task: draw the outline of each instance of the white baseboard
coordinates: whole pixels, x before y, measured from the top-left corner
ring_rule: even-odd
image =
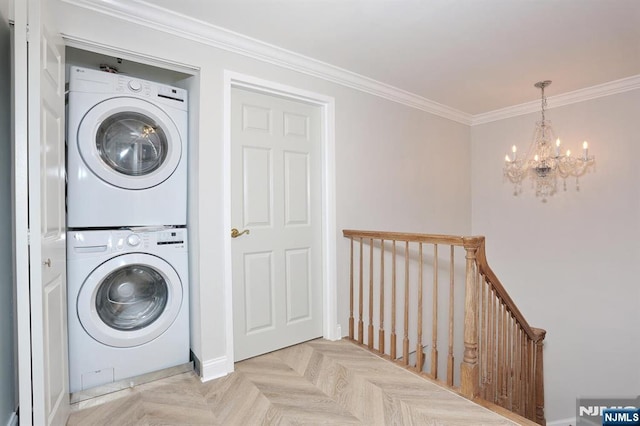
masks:
[[[341,325],[337,324],[331,334],[323,337],[328,340],[335,341],[342,339],[342,334]]]
[[[545,423],[548,426],[575,426],[576,424],[576,418],[574,417],[572,418],[568,418],[554,421]]]
[[[227,356],[222,356],[217,358],[209,360],[203,362],[201,366],[201,381],[205,382],[221,377],[225,376],[231,372],[228,369]]]
[[[18,426],[18,417],[15,412],[11,413],[11,414],[7,423],[7,426]]]

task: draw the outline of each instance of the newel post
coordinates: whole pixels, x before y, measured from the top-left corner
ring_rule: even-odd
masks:
[[[477,288],[478,284],[476,270],[476,256],[480,241],[478,238],[464,238],[464,247],[466,251],[465,294],[464,333],[464,349],[463,360],[461,364],[461,393],[466,397],[472,399],[476,397],[479,393],[478,339],[478,329],[477,325],[478,311]]]
[[[533,330],[537,338],[535,344],[535,408],[535,419],[536,423],[545,426],[546,422],[544,411],[544,406],[545,402],[544,395],[544,385],[543,362],[543,342],[546,334],[546,330],[534,328]]]

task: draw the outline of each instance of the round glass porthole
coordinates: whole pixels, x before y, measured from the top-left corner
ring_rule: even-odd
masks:
[[[150,325],[162,315],[166,307],[169,293],[167,281],[160,273],[150,266],[139,264],[133,264],[118,268],[107,275],[98,287],[95,298],[95,305],[97,314],[104,323],[115,330],[124,331],[132,331],[141,329]]]
[[[127,111],[116,113],[110,116],[101,123],[96,133],[96,148],[99,156],[106,165],[116,171],[128,176],[143,176],[151,173],[158,169],[164,162],[167,156],[168,148],[167,136],[161,127],[152,118],[140,113]]]

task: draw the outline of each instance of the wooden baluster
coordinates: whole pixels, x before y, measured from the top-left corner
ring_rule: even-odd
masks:
[[[477,246],[465,240],[464,247],[466,251],[465,293],[464,334],[464,351],[463,360],[461,364],[461,393],[468,398],[474,398],[478,395],[479,387],[478,348],[477,307],[477,281],[475,271],[475,266]]]
[[[381,241],[380,272],[380,311],[379,330],[379,334],[378,338],[379,342],[378,349],[381,354],[385,354],[385,343],[384,320],[384,273],[385,275],[384,266],[385,242],[383,238]]]
[[[417,327],[416,360],[416,371],[422,372],[424,363],[423,340],[422,342],[423,326],[423,251],[423,245],[420,241],[419,246],[419,253],[418,290],[417,313],[417,318],[418,322]]]
[[[545,330],[537,329],[532,329],[536,333],[535,354],[535,404],[536,408],[535,413],[535,422],[541,425],[546,425],[546,422],[544,410],[544,390],[543,357],[543,342],[546,332]]]
[[[523,416],[529,418],[529,409],[530,405],[529,392],[529,386],[528,384],[530,380],[529,371],[530,358],[529,349],[529,344],[528,346],[529,338],[525,332],[523,342],[524,340],[523,349],[525,361],[524,367],[523,386],[524,410]]]
[[[509,372],[509,342],[508,338],[509,322],[509,317],[506,305],[503,305],[502,315],[503,317],[503,364],[501,368],[503,371],[503,379],[501,387],[501,404],[503,407],[507,407],[507,387]]]
[[[450,276],[449,291],[449,332],[448,349],[447,372],[447,383],[449,386],[453,386],[454,380],[454,356],[453,351],[454,329],[454,280],[455,282],[454,274],[455,270],[454,265],[454,246],[450,245],[450,267],[449,272]]]
[[[374,343],[373,334],[374,336],[373,315],[373,299],[374,295],[373,284],[373,267],[374,269],[373,260],[373,254],[374,244],[373,239],[370,239],[369,274],[369,306],[368,310],[369,312],[368,335],[368,345],[369,349],[373,349]]]
[[[513,406],[515,402],[514,394],[516,381],[515,376],[517,358],[516,357],[517,348],[516,344],[517,334],[516,328],[517,324],[517,320],[515,316],[511,316],[510,339],[510,351],[511,355],[510,370],[510,381],[507,390],[509,398],[509,406],[511,411],[513,411]]]
[[[531,341],[529,337],[527,339],[527,376],[525,385],[527,390],[527,408],[526,417],[531,420],[533,420],[535,407],[534,406],[534,396],[532,387],[533,377],[531,373],[534,367],[531,348]]]
[[[359,307],[358,330],[358,342],[362,344],[363,342],[363,240],[361,236],[360,241],[360,251],[359,255],[360,259],[359,272]]]
[[[488,282],[484,279],[481,285],[482,289],[481,300],[481,310],[482,314],[481,325],[481,348],[480,352],[481,356],[481,392],[483,399],[487,400],[488,366],[488,338],[487,321],[489,305],[487,298]]]
[[[528,418],[529,408],[530,403],[529,400],[529,389],[528,384],[530,379],[529,374],[529,364],[530,360],[529,356],[528,345],[529,337],[525,332],[524,339],[524,344],[523,349],[525,360],[524,370],[523,385],[524,411],[524,417]]]
[[[476,263],[476,282],[477,294],[476,298],[478,306],[476,313],[476,322],[478,329],[478,380],[479,386],[478,395],[480,395],[482,391],[483,387],[483,377],[482,364],[484,357],[483,353],[484,349],[482,345],[482,329],[481,325],[482,309],[482,288],[484,284],[484,278],[480,271],[480,270]]]
[[[495,402],[499,404],[501,399],[502,390],[503,372],[503,368],[502,368],[504,360],[503,356],[504,352],[503,341],[503,318],[502,314],[503,308],[502,300],[498,300],[497,321],[497,370],[496,393],[496,397]]]
[[[496,375],[497,343],[496,335],[497,337],[497,318],[496,314],[497,308],[497,300],[495,292],[492,288],[491,295],[491,316],[490,314],[491,325],[490,346],[491,344],[490,355],[491,366],[490,371],[490,387],[489,401],[495,403],[496,400],[495,395],[497,373]]]
[[[511,326],[511,317],[505,304],[504,315],[504,320],[505,324],[503,332],[504,334],[505,362],[503,366],[504,370],[503,375],[502,396],[501,394],[502,402],[502,406],[510,410],[508,387],[510,382],[511,370],[511,354],[512,356],[510,334]]]
[[[409,241],[405,241],[405,280],[404,303],[404,327],[403,350],[403,364],[408,366],[409,358],[409,343],[408,332],[409,310]]]
[[[531,359],[530,370],[531,368],[530,377],[530,388],[531,408],[531,412],[530,419],[535,421],[536,417],[536,396],[535,373],[536,367],[535,362],[536,346],[534,341],[530,339],[530,347]]]
[[[433,303],[432,338],[431,365],[431,374],[434,380],[438,378],[438,360],[437,339],[438,317],[438,245],[434,243],[433,279]]]
[[[522,361],[521,356],[521,330],[517,322],[515,322],[514,356],[514,383],[512,393],[513,391],[513,403],[512,410],[516,413],[521,414],[521,399],[520,395],[521,381],[520,373],[521,375],[521,365]]]
[[[354,304],[354,276],[353,253],[354,248],[353,243],[353,236],[350,239],[350,301],[349,308],[350,306],[349,319],[349,338],[353,340],[354,338],[354,320],[353,316]]]
[[[396,240],[393,240],[392,247],[392,294],[391,307],[392,311],[391,316],[392,325],[391,323],[390,350],[390,356],[393,361],[397,358],[396,353],[397,348],[396,345]]]

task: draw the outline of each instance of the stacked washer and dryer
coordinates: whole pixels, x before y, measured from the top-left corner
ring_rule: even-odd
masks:
[[[69,84],[67,146],[67,255],[69,358],[70,389],[72,393],[189,363],[189,296],[186,216],[187,192],[187,92],[182,89],[130,77],[71,66]]]

